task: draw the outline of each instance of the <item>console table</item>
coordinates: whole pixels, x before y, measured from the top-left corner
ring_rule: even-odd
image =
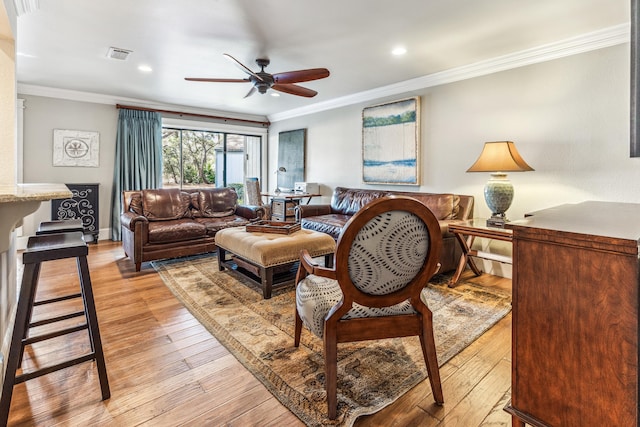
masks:
[[[477,218],[449,224],[448,228],[450,232],[454,234],[462,249],[462,254],[457,268],[449,283],[449,287],[455,287],[467,264],[477,277],[482,273],[475,264],[472,257],[476,257],[508,264],[512,263],[512,257],[471,249],[473,243],[476,237],[512,242],[512,231],[508,229],[487,226],[487,220]]]
[[[513,230],[513,261],[512,390],[511,403],[504,409],[513,414],[513,427],[531,426],[637,426],[639,419],[638,365],[639,301],[639,273],[640,204],[599,202],[585,202],[560,206],[533,213],[527,218],[504,225]]]

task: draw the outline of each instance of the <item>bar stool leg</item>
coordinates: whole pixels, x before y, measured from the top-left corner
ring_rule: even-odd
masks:
[[[30,311],[29,306],[30,297],[35,293],[34,288],[39,276],[40,264],[29,264],[24,266],[22,285],[21,284],[20,294],[16,311],[16,315],[4,379],[2,393],[0,400],[0,425],[5,425],[7,424],[13,389],[15,382],[16,373],[21,363],[23,346],[21,341],[25,335],[25,324],[28,329],[29,315]]]
[[[95,354],[95,358],[100,382],[102,396],[102,400],[110,399],[110,391],[107,374],[106,367],[99,330],[97,315],[88,266],[87,257],[77,257],[77,263],[80,276],[82,294],[84,302],[86,316],[89,327],[89,334],[92,350]]]
[[[23,329],[23,333],[20,348],[21,349],[19,354],[18,365],[16,366],[20,367],[24,356],[24,352],[25,346],[23,340],[28,338],[29,336],[30,325],[33,314],[33,309],[37,291],[37,286],[39,278],[41,267],[41,263],[37,263],[35,264],[30,264],[34,270],[33,275],[33,279],[28,283],[31,283],[28,304],[26,308],[27,312],[26,320]],[[25,286],[24,283],[25,283],[23,278],[23,286]]]

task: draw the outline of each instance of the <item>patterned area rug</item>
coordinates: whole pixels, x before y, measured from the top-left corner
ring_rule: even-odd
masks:
[[[338,345],[338,419],[328,420],[324,386],[324,365],[321,341],[304,328],[300,348],[295,348],[293,344],[295,295],[293,285],[274,291],[272,299],[264,300],[258,286],[236,272],[218,271],[215,256],[200,256],[152,263],[165,283],[203,325],[288,408],[305,423],[310,426],[332,425],[351,426],[357,417],[376,412],[390,404],[428,376],[417,337]],[[475,340],[511,310],[510,297],[508,293],[467,283],[450,290],[446,285],[449,276],[436,276],[428,286],[430,291],[429,306],[432,310],[438,359],[441,366]]]

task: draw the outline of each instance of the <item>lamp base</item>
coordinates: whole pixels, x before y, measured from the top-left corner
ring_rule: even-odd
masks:
[[[487,227],[502,228],[504,228],[505,224],[506,223],[510,221],[504,217],[500,217],[498,216],[494,217],[492,216],[491,218],[487,219],[486,223]]]
[[[514,195],[514,190],[511,183],[508,179],[506,173],[500,172],[491,173],[491,177],[485,186],[484,191],[485,200],[492,213],[491,218],[487,220],[487,226],[499,228],[504,228],[504,224],[508,221],[505,213],[510,206]]]

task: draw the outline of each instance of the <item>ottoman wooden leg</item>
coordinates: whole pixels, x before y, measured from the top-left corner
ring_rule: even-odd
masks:
[[[273,267],[266,267],[268,268],[261,267],[261,282],[263,290],[263,299],[271,299],[273,280]]]
[[[218,265],[219,271],[223,271],[224,269],[224,265],[226,254],[226,250],[220,247],[217,247],[217,251]]]

